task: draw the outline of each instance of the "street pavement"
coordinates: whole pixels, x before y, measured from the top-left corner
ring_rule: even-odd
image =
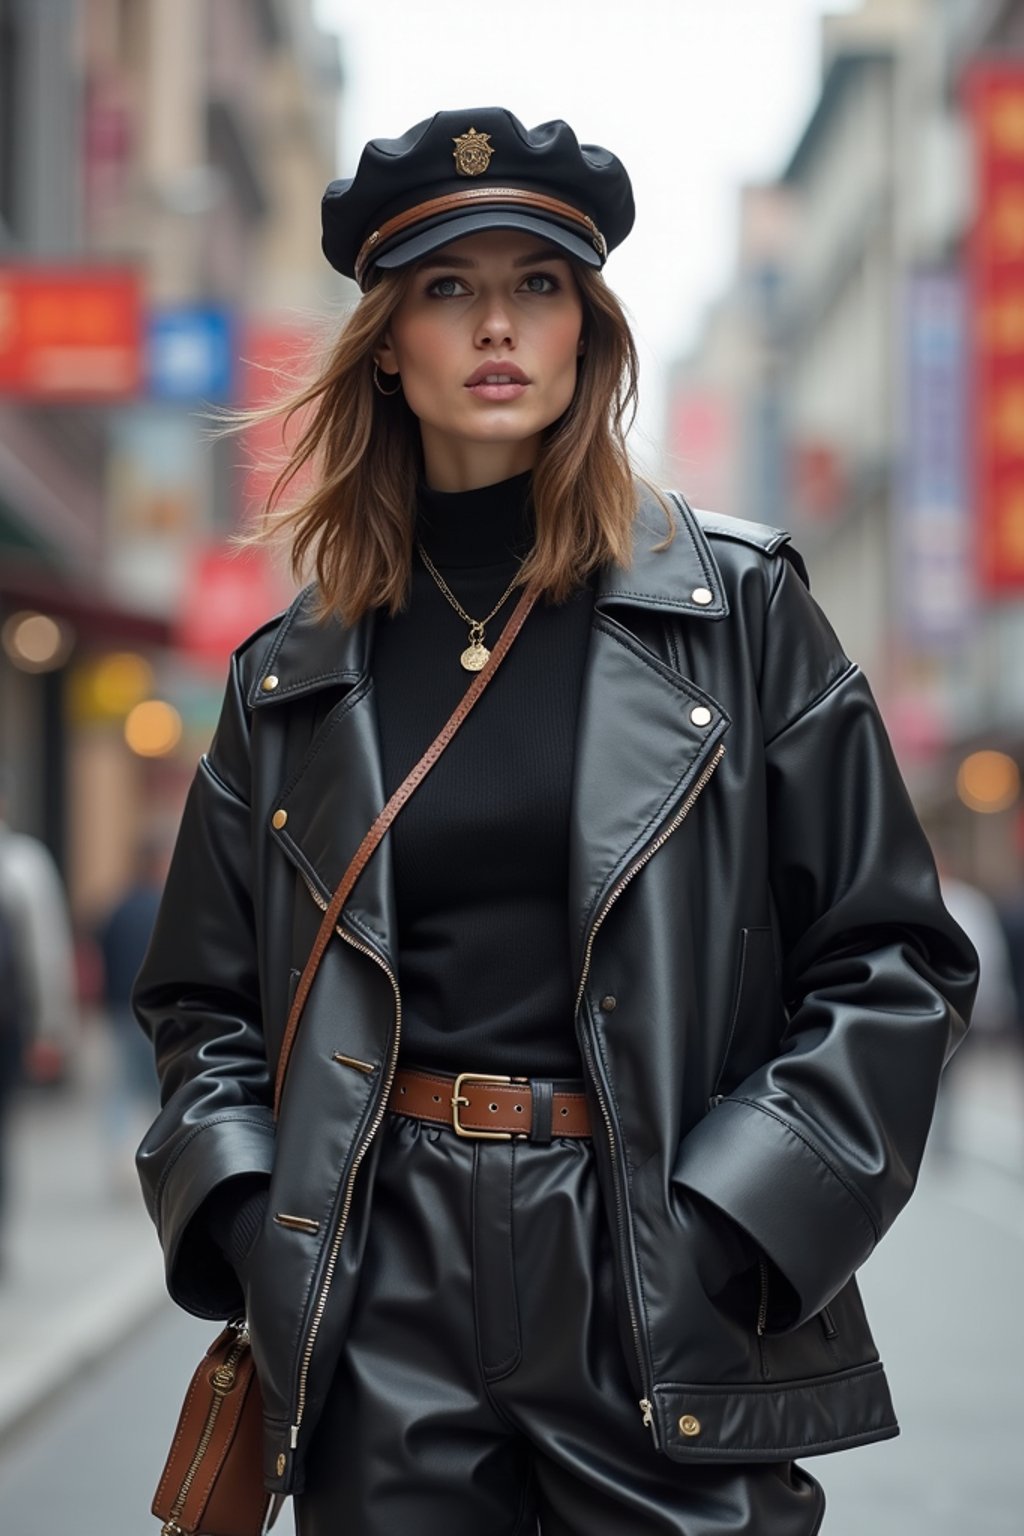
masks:
[[[0,1272],[0,1440],[77,1374],[99,1363],[159,1306],[163,1297],[162,1262],[131,1164],[132,1143],[139,1138],[126,1132],[119,1145],[107,1130],[108,1106],[105,1086],[115,1073],[109,1043],[100,1015],[87,1019],[73,1084],[63,1088],[26,1091],[15,1102],[10,1130],[7,1220],[1,1234],[3,1268]],[[0,1505],[0,1533],[8,1535]]]
[[[92,1032],[77,1085],[64,1095],[26,1097],[16,1121],[8,1273],[0,1288],[0,1531],[3,1536],[122,1536],[158,1529],[148,1507],[187,1380],[214,1327],[182,1315],[164,1300],[158,1247],[138,1197],[113,1188],[100,1114],[106,1059],[101,1036]],[[1024,1528],[1024,1355],[1019,1318],[1024,1272],[1024,1064],[1014,1057],[965,1061],[944,1136],[949,1150],[930,1152],[916,1197],[862,1273],[864,1293],[904,1429],[898,1440],[805,1463],[824,1485],[829,1503],[824,1536],[1020,1536]],[[291,1512],[284,1513],[274,1536],[292,1536]]]

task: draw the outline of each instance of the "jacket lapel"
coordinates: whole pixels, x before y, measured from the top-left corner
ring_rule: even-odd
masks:
[[[728,611],[717,564],[698,523],[684,503],[671,502],[676,537],[664,552],[653,551],[665,534],[665,517],[652,497],[644,497],[636,523],[632,561],[627,570],[614,565],[601,572],[577,724],[570,830],[569,906],[575,975],[581,969],[587,935],[615,884],[643,854],[680,805],[717,748],[730,723],[722,706],[671,665],[667,646],[658,655],[639,637],[642,630],[649,635],[652,614],[703,621],[722,619]]]
[[[570,831],[569,897],[575,962],[581,962],[586,935],[612,888],[668,821],[716,749],[729,724],[725,710],[640,638],[655,615],[714,622],[728,613],[717,564],[696,519],[682,500],[671,503],[676,538],[662,553],[653,549],[665,536],[664,514],[651,496],[644,495],[635,525],[633,557],[629,567],[608,566],[599,579],[577,724]],[[249,692],[252,710],[271,709],[288,699],[329,690],[331,696],[298,770],[279,792],[272,836],[326,902],[385,799],[370,661],[373,615],[353,627],[315,623],[308,611],[308,588],[291,604]],[[397,965],[397,934],[389,839],[385,838],[357,883],[342,915],[348,929]]]
[[[250,691],[249,702],[254,710],[272,708],[282,701],[316,693],[322,695],[324,705],[300,765],[278,794],[271,820],[271,835],[327,904],[364,836],[386,801],[370,662],[373,630],[373,614],[349,629],[334,620],[317,625],[308,613],[308,588],[292,605]],[[397,933],[389,840],[386,836],[362,873],[345,906],[341,919],[350,932],[382,954],[393,970],[397,967]]]

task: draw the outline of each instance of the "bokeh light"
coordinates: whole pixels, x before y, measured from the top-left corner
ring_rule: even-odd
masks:
[[[959,798],[971,810],[985,814],[990,814],[1005,810],[1014,804],[1020,794],[1021,784],[1020,771],[1015,761],[1002,751],[982,750],[973,753],[963,760],[958,771],[956,785]]]
[[[150,699],[136,704],[130,711],[125,721],[124,730],[125,741],[132,751],[142,757],[162,757],[173,751],[182,736],[182,722],[180,714],[172,705],[162,700]]]
[[[73,640],[71,630],[49,615],[33,611],[20,611],[10,615],[3,625],[2,640],[5,652],[13,664],[21,670],[38,673],[53,670],[61,666],[69,653]]]
[[[92,679],[92,687],[95,704],[99,710],[108,715],[125,715],[151,691],[153,683],[153,669],[145,657],[133,652],[114,652],[105,656],[96,664]]]

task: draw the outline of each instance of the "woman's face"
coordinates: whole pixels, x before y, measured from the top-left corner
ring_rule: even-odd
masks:
[[[534,467],[545,430],[568,409],[576,386],[578,356],[582,351],[583,308],[570,261],[539,237],[514,231],[489,231],[453,242],[416,265],[408,291],[393,314],[383,343],[374,353],[382,374],[400,375],[404,397],[420,422],[428,484],[443,491],[474,488]]]

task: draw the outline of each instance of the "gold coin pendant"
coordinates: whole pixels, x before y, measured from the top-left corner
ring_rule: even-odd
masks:
[[[466,670],[472,672],[478,672],[485,666],[490,656],[489,648],[478,642],[472,642],[461,654],[460,659],[462,667]]]

